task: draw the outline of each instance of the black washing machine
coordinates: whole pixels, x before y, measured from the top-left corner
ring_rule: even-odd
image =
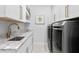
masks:
[[[48,48],[50,52],[53,52],[52,43],[53,45],[52,38],[52,28],[50,24],[48,27],[48,31],[47,29],[48,33],[47,31],[48,35],[48,39],[47,41],[48,45]]]
[[[64,36],[63,47],[64,51],[63,49],[64,52],[73,53],[79,53],[79,21],[71,21],[67,21],[64,26],[64,34],[63,38]],[[79,20],[79,18],[77,19]],[[75,19],[74,18],[74,20],[75,20]]]

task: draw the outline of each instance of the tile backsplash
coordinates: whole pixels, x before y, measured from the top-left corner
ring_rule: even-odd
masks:
[[[9,24],[1,21],[0,22],[0,37],[1,37],[5,36],[6,30],[7,32],[8,25]]]
[[[28,26],[27,25],[29,24],[17,23],[19,25],[20,29],[18,30],[17,26],[13,24],[14,25],[11,25],[11,28],[10,26],[12,34],[11,35],[13,36],[20,35],[20,34],[25,32],[27,30]],[[0,37],[6,37],[6,33],[8,29],[9,24],[10,24],[12,24],[8,22],[8,23],[1,21],[0,22]]]

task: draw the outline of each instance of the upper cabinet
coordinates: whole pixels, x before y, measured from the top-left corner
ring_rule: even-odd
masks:
[[[65,18],[65,5],[55,5],[53,9],[54,9],[53,13],[54,11],[54,17],[55,21],[59,21]]]
[[[26,6],[24,5],[20,6],[22,7],[22,19],[24,19],[25,21],[26,17]]]
[[[68,18],[79,17],[79,5],[54,5],[54,9],[53,7],[54,11],[53,10],[54,15],[53,16],[55,21],[59,21],[64,20]]]
[[[59,7],[57,6],[52,7],[54,8],[53,13],[54,11],[54,20],[57,21],[60,19],[59,11]]]
[[[63,20],[65,17],[65,5],[61,5],[59,8],[59,14],[60,20]]]
[[[69,11],[69,17],[75,17],[79,16],[79,5],[69,5],[68,9]]]
[[[65,5],[63,9],[64,11],[64,13],[65,17],[61,20],[65,20],[67,18],[79,17],[79,5]],[[61,11],[63,12],[62,9]],[[60,15],[62,14],[61,12]],[[61,17],[62,17],[62,16],[61,15]]]
[[[0,6],[0,19],[3,19],[6,20],[6,18],[9,19],[7,21],[9,20],[11,21],[12,19],[13,21],[19,21],[19,22],[31,22],[28,20],[27,15],[29,17],[30,16],[30,8],[27,8],[27,6],[26,5],[2,5]],[[3,16],[3,18],[1,18]],[[7,17],[8,17],[8,18]]]
[[[22,5],[21,8],[22,6],[22,19],[24,19],[29,20],[31,17],[31,15],[29,6]]]
[[[18,5],[12,5],[8,6],[8,5],[4,8],[6,8],[5,11],[6,12],[5,15],[7,17],[9,17],[19,20],[21,16],[20,15],[21,10],[20,12],[20,6]]]

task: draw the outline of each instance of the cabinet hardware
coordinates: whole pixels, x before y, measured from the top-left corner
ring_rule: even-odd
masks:
[[[69,5],[68,5],[66,6],[65,7],[65,17],[69,17]]]

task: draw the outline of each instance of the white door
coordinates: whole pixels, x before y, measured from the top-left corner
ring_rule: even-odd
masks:
[[[22,19],[25,20],[26,20],[26,5],[22,5]]]

